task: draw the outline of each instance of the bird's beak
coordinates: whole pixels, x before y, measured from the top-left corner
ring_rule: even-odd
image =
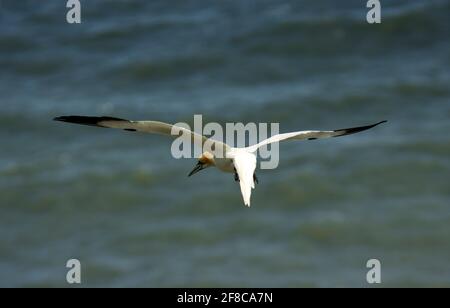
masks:
[[[193,170],[189,173],[188,177],[189,177],[202,170],[203,168],[204,170],[204,164],[200,162],[198,162],[198,163]]]

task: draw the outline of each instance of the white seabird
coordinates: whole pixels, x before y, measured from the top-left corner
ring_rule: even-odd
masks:
[[[192,142],[197,145],[202,147],[208,141],[212,146],[221,147],[225,153],[222,157],[216,157],[210,152],[206,151],[198,158],[198,162],[194,169],[188,174],[190,176],[209,167],[215,167],[224,172],[234,173],[236,181],[239,181],[241,191],[245,206],[250,207],[250,202],[251,192],[258,180],[255,174],[257,162],[256,152],[261,147],[269,144],[286,140],[314,140],[324,138],[345,136],[367,130],[387,121],[382,121],[372,125],[327,131],[302,131],[279,134],[273,136],[257,144],[243,148],[235,148],[218,141],[207,138],[189,130],[166,123],[155,121],[131,121],[123,119],[111,117],[69,116],[54,117],[54,121],[59,121],[78,124],[108,128],[122,129],[127,131],[151,133],[179,137],[172,134],[174,126],[180,132],[190,134]]]

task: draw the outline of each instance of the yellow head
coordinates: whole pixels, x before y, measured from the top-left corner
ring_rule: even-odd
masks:
[[[188,176],[191,176],[196,173],[207,168],[215,165],[214,156],[209,152],[205,152],[199,157],[198,162],[194,169],[190,172]]]

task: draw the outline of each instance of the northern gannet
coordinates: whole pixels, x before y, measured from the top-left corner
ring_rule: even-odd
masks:
[[[114,128],[129,131],[150,133],[166,135],[174,137],[178,137],[178,135],[173,135],[173,128],[180,132],[190,134],[193,143],[203,148],[204,144],[208,141],[212,146],[220,147],[226,153],[221,157],[214,156],[211,152],[205,151],[198,159],[198,163],[188,176],[210,167],[215,167],[224,172],[234,173],[235,180],[239,182],[244,204],[250,208],[250,202],[251,192],[258,180],[255,174],[257,163],[256,153],[259,148],[269,144],[286,140],[314,140],[324,138],[345,136],[370,129],[388,121],[382,121],[372,125],[327,131],[302,131],[278,134],[266,139],[259,143],[248,147],[240,148],[232,147],[219,141],[213,140],[184,128],[178,127],[167,123],[155,121],[132,121],[118,118],[110,117],[70,116],[55,117],[54,120],[63,122],[108,128]]]

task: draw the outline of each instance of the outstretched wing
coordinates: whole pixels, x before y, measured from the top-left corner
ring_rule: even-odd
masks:
[[[121,129],[126,131],[150,133],[171,136],[175,138],[180,136],[183,134],[189,134],[193,143],[203,148],[203,145],[208,141],[211,145],[211,146],[216,148],[220,146],[225,151],[229,148],[227,145],[219,141],[213,140],[182,127],[162,122],[154,121],[133,121],[111,117],[101,117],[79,116],[62,116],[54,118],[55,121],[67,122],[77,124],[93,126],[105,128],[112,128]]]
[[[238,174],[239,178],[240,187],[243,199],[246,206],[250,207],[251,190],[255,188],[254,184],[253,177],[256,167],[256,157],[254,154],[243,151],[240,151],[234,155],[233,161],[235,169]]]
[[[382,121],[372,125],[342,129],[335,130],[329,131],[303,131],[295,132],[280,134],[273,136],[255,145],[246,148],[246,150],[253,153],[257,151],[261,147],[269,144],[286,140],[313,140],[325,138],[336,137],[344,136],[360,132],[370,129],[388,121]]]

